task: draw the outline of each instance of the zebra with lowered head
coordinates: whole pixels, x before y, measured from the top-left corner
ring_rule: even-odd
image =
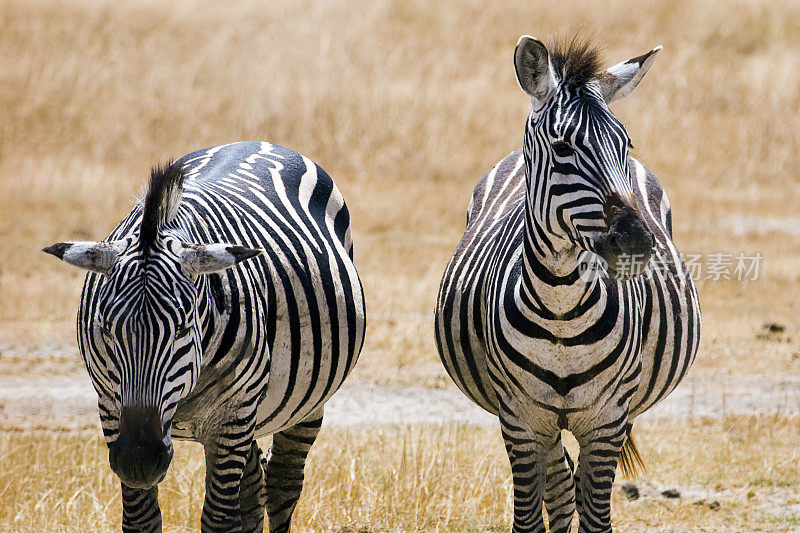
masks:
[[[305,458],[320,429],[324,405],[353,368],[363,343],[366,303],[353,261],[349,214],[342,195],[327,174],[306,157],[267,142],[239,142],[194,152],[152,172],[146,195],[104,241],[58,243],[43,250],[88,271],[77,318],[79,348],[98,396],[99,412],[112,469],[121,480],[124,531],[161,531],[157,485],[164,478],[172,456],[172,438],[196,440],[205,447],[206,489],[201,522],[203,531],[262,531],[265,507],[271,532],[287,531],[303,484]],[[268,457],[264,458],[255,437],[273,435]]]
[[[499,416],[501,431],[511,463],[514,488],[513,531],[546,531],[542,511],[545,506],[551,532],[568,532],[577,509],[580,531],[611,531],[610,500],[617,462],[638,458],[630,438],[632,419],[668,395],[685,375],[694,358],[699,341],[700,313],[695,286],[671,238],[671,206],[656,176],[630,155],[631,141],[625,128],[607,106],[630,94],[644,76],[661,47],[603,71],[598,49],[586,40],[548,46],[529,36],[521,37],[514,58],[518,82],[531,99],[532,109],[526,122],[523,147],[497,163],[476,186],[469,205],[466,230],[443,276],[435,314],[436,344],[445,367],[460,389],[481,407]],[[561,430],[570,430],[580,445],[577,469],[561,443]]]

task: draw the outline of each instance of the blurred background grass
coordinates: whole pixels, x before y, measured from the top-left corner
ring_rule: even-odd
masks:
[[[570,34],[582,27],[604,43],[609,65],[663,44],[665,49],[633,97],[614,107],[633,137],[637,156],[660,176],[673,203],[676,239],[683,252],[760,252],[764,255],[759,282],[700,283],[706,332],[699,362],[735,372],[752,353],[754,332],[764,317],[797,325],[798,305],[786,286],[797,283],[800,149],[800,5],[793,1],[635,1],[549,3],[513,0],[488,6],[480,1],[360,0],[349,2],[245,1],[240,3],[73,0],[59,2],[6,0],[0,11],[0,335],[25,342],[49,337],[70,341],[82,274],[38,252],[53,241],[103,238],[130,207],[153,164],[211,145],[246,139],[266,139],[308,155],[333,175],[352,211],[357,264],[367,291],[370,325],[359,373],[388,380],[400,369],[409,380],[424,380],[439,370],[431,333],[431,313],[440,275],[462,231],[470,191],[481,175],[505,154],[519,147],[529,103],[515,82],[511,58],[519,34]],[[764,371],[797,370],[786,347],[771,347]],[[779,228],[763,232],[755,216],[770,216]],[[728,231],[743,216],[744,232]]]
[[[308,155],[333,175],[352,211],[357,264],[366,288],[370,324],[360,374],[390,379],[400,368],[408,379],[425,379],[438,365],[431,333],[431,314],[440,275],[462,231],[469,194],[479,177],[504,155],[520,146],[529,102],[515,82],[511,58],[519,34],[570,34],[582,27],[604,43],[609,65],[663,44],[665,49],[633,97],[613,108],[632,134],[637,156],[660,176],[673,202],[676,241],[685,253],[763,253],[759,281],[700,283],[706,333],[698,364],[733,372],[757,350],[770,352],[763,371],[797,370],[787,347],[751,344],[763,318],[798,325],[798,303],[786,286],[798,283],[800,167],[800,5],[792,1],[661,1],[563,2],[509,1],[488,6],[480,1],[360,0],[349,2],[245,1],[240,3],[73,0],[58,2],[5,0],[0,13],[0,335],[21,339],[74,338],[73,318],[83,274],[38,252],[53,241],[103,238],[130,207],[153,164],[209,145],[247,139],[266,139]],[[760,217],[770,217],[777,228],[763,229]]]

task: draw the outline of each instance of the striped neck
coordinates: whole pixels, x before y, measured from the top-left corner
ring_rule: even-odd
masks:
[[[517,307],[530,319],[540,318],[550,320],[571,320],[582,316],[593,307],[604,308],[607,294],[605,284],[600,282],[598,276],[582,277],[579,268],[582,255],[574,248],[555,252],[551,252],[541,246],[535,222],[531,222],[527,206],[522,254],[522,268],[515,296]]]
[[[536,214],[546,212],[547,199],[542,196],[547,194],[547,185],[551,172],[550,163],[545,153],[538,157],[531,141],[527,135],[523,151],[525,168],[526,192],[524,231],[522,249],[522,269],[515,296],[516,305],[530,319],[540,318],[550,320],[570,320],[582,316],[592,308],[603,308],[606,300],[606,286],[595,276],[581,277],[579,268],[586,252],[547,229],[548,222]]]

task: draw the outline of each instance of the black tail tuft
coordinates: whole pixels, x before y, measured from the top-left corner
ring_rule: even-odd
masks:
[[[627,439],[621,451],[619,459],[619,464],[622,475],[629,479],[635,479],[642,475],[646,474],[647,470],[644,462],[641,457],[640,453],[633,438],[632,431],[632,426],[629,426]]]

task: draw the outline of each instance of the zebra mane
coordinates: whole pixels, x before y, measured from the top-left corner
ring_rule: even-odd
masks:
[[[166,164],[152,168],[147,192],[142,202],[143,206],[143,213],[140,230],[140,240],[145,250],[149,249],[155,242],[162,227],[174,218],[181,200],[184,175],[182,167],[169,160]]]
[[[548,47],[553,68],[562,83],[573,88],[583,87],[593,80],[605,74],[603,66],[602,46],[595,43],[592,37],[583,35],[579,33],[569,40],[563,37],[553,39]]]

